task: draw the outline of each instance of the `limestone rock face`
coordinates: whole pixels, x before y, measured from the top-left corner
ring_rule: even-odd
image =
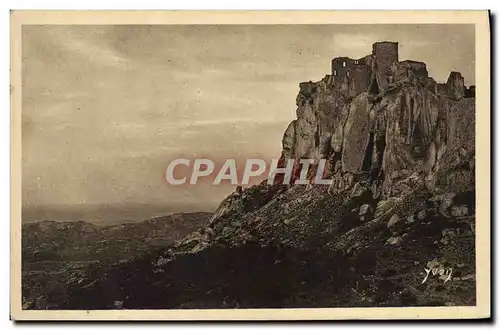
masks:
[[[386,115],[385,140],[385,146],[383,160],[383,169],[385,173],[391,173],[395,171],[404,169],[413,172],[432,167],[434,159],[427,156],[427,151],[435,139],[435,135],[438,125],[439,111],[437,98],[422,87],[409,87],[402,90],[387,98],[387,105],[385,108]]]
[[[334,129],[331,140],[331,148],[332,152],[336,153],[340,153],[341,152],[343,148],[344,136],[344,130],[346,122],[349,116],[348,116],[350,108],[350,104],[347,104],[342,107],[340,115],[340,118],[337,125]]]
[[[285,133],[282,141],[283,147],[283,155],[287,158],[327,158],[331,151],[331,140],[334,128],[338,126],[341,119],[343,119],[342,110],[346,102],[346,97],[337,89],[332,84],[332,77],[327,75],[324,79],[316,83],[306,82],[299,84],[299,93],[296,99],[297,107],[296,113],[298,118],[290,124]]]
[[[447,113],[447,143],[449,151],[454,151],[462,148],[469,152],[474,151],[475,145],[475,99],[467,98],[469,99],[463,99],[458,102],[452,103]]]
[[[367,93],[359,94],[351,103],[349,108],[349,112],[343,131],[342,170],[353,173],[358,173],[362,171],[363,164],[366,150],[370,141],[371,123],[370,116],[371,104],[368,100]]]

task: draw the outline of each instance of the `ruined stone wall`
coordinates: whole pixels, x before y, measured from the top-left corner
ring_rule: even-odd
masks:
[[[352,66],[354,64],[354,60],[347,57],[340,57],[332,59],[332,75],[335,79],[346,76],[348,71]]]
[[[416,81],[420,83],[425,86],[427,84],[428,74],[425,63],[415,61],[408,60],[400,62],[395,62],[392,67],[394,74],[394,79],[396,82],[401,81]]]
[[[366,61],[367,57],[359,59],[353,59],[346,57],[340,57],[332,59],[332,76],[334,85],[346,96],[350,97],[354,97],[359,94],[366,91],[368,88],[371,72],[371,66]]]
[[[352,71],[353,68],[366,66],[367,65],[366,60],[366,56],[365,58],[357,59],[352,59],[348,57],[338,57],[333,59],[332,60],[332,75],[336,77],[340,77],[347,76],[348,72]]]

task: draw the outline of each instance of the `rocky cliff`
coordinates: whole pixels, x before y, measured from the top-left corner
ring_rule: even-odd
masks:
[[[446,83],[438,83],[430,77],[425,64],[417,61],[399,61],[397,42],[380,42],[373,45],[372,53],[359,59],[339,58],[332,59],[332,72],[319,81],[299,83],[296,116],[283,135],[282,159],[328,159],[326,175],[334,180],[332,185],[269,185],[265,182],[230,195],[222,202],[206,227],[186,237],[169,250],[118,269],[109,269],[104,279],[89,281],[74,289],[74,295],[64,304],[66,308],[114,308],[116,300],[124,308],[207,308],[400,306],[475,305],[475,254],[474,239],[475,209],[475,110],[474,87],[466,88],[461,74],[453,71]],[[432,270],[431,277],[425,280],[426,270]]]
[[[464,85],[464,79],[459,72],[451,72],[447,82],[439,89],[434,79],[429,77],[424,63],[413,61],[398,62],[397,43],[383,42],[374,44],[373,53],[361,59],[337,58],[332,61],[332,74],[317,82],[301,83],[297,101],[297,119],[290,124],[284,134],[282,158],[327,158],[329,162],[329,176],[343,182],[354,184],[354,180],[342,180],[343,177],[355,177],[364,176],[374,183],[374,191],[380,190],[384,197],[391,196],[392,179],[401,173],[419,173],[431,190],[436,189],[437,174],[444,154],[460,152],[464,158],[474,151],[474,126],[475,110],[474,95]],[[340,189],[347,189],[351,187],[340,184]],[[356,73],[361,71],[364,67],[363,75]],[[384,48],[385,52],[377,51]]]

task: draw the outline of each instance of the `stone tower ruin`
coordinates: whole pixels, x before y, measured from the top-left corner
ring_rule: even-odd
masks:
[[[390,82],[391,84],[393,78],[391,68],[394,63],[398,62],[398,42],[391,42],[386,41],[382,42],[377,42],[373,44],[372,56],[375,58],[373,71],[379,90],[385,90]]]

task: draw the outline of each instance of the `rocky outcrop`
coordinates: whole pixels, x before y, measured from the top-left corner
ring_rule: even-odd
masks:
[[[441,161],[447,150],[455,155],[457,145],[464,145],[464,149],[469,150],[475,134],[472,120],[458,123],[464,116],[470,119],[475,116],[474,88],[464,88],[464,80],[459,72],[451,72],[446,84],[438,84],[428,73],[426,63],[407,60],[398,62],[397,42],[382,42],[374,44],[372,54],[356,60],[340,56],[332,60],[332,76],[328,76],[316,83],[311,82],[301,83],[297,101],[297,119],[290,124],[283,137],[283,157],[288,158],[325,158],[329,160],[329,175],[344,177],[347,172],[357,177],[365,174],[383,186],[382,193],[389,197],[392,179],[406,173],[418,172],[428,178],[429,186],[433,186]],[[348,86],[357,86],[354,90]]]
[[[297,119],[292,122],[286,130],[282,141],[283,149],[283,154],[285,158],[317,158],[329,153],[329,145],[334,127],[338,126],[339,122],[342,118],[342,113],[337,109],[341,109],[347,102],[347,98],[339,90],[334,88],[333,82],[330,76],[326,76],[324,79],[317,83],[308,82],[299,84],[300,90],[296,99],[297,109]]]

